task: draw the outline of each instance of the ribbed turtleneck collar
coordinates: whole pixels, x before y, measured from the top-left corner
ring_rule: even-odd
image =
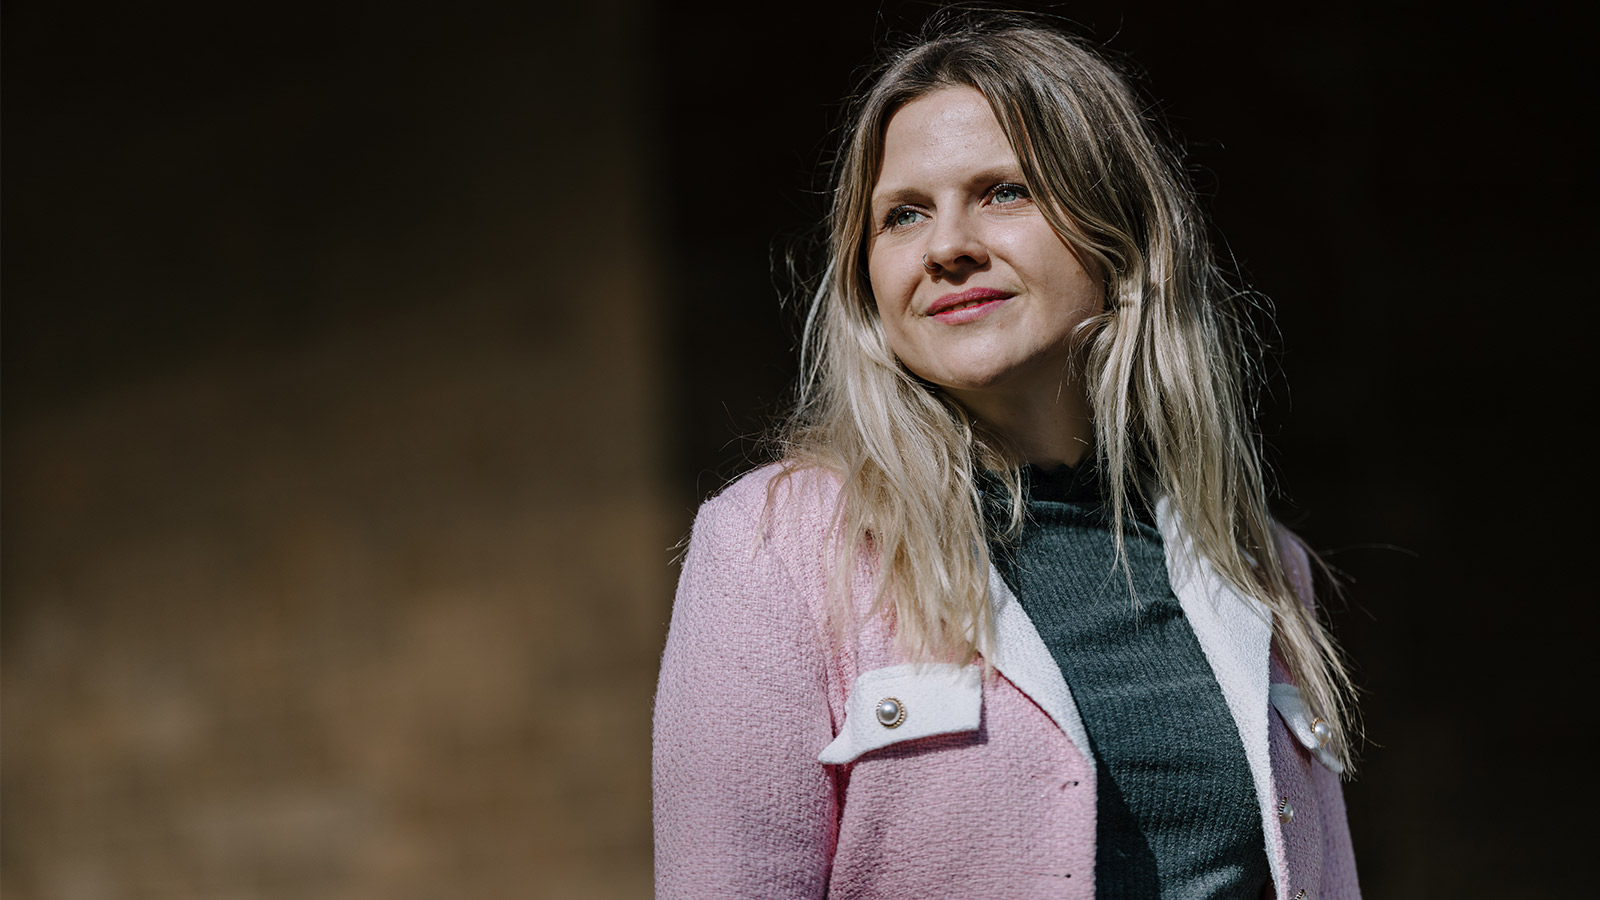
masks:
[[[1023,467],[1023,477],[1029,497],[1034,501],[1067,503],[1086,508],[1093,508],[1100,505],[1102,497],[1099,475],[1093,454],[1085,456],[1078,466],[1061,465],[1047,469],[1031,464]]]

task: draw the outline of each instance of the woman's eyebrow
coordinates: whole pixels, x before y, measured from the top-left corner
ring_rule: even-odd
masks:
[[[906,203],[917,203],[927,199],[927,192],[916,188],[908,187],[897,187],[882,193],[874,192],[871,198],[872,206],[889,205],[898,205]]]
[[[1020,167],[1013,165],[997,165],[982,169],[966,177],[963,185],[968,191],[986,189],[1001,182],[1020,182],[1024,180]],[[923,202],[928,198],[929,192],[920,188],[903,186],[892,188],[881,193],[874,191],[870,200],[873,206]]]
[[[985,168],[973,174],[968,180],[968,187],[985,189],[999,183],[1006,182],[1023,182],[1023,173],[1018,165],[1002,164]]]

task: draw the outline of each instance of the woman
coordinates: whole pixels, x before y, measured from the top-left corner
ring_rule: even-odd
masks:
[[[1125,80],[1075,40],[1011,19],[960,27],[899,54],[859,102],[837,166],[828,268],[807,319],[801,398],[779,462],[749,474],[702,507],[686,554],[654,714],[657,883],[659,897],[1357,897],[1358,890],[1338,776],[1350,762],[1349,677],[1311,607],[1307,553],[1271,521],[1245,377],[1244,338],[1179,165],[1154,135]]]

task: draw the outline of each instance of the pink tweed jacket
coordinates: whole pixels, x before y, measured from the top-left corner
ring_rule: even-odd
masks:
[[[990,680],[975,666],[911,663],[898,652],[886,617],[867,618],[840,638],[825,616],[829,548],[826,536],[837,493],[836,481],[820,472],[800,472],[778,487],[766,510],[774,465],[751,473],[703,506],[696,520],[674,606],[656,698],[653,753],[657,896],[661,898],[1094,898],[1096,770],[1086,732],[1058,666],[1004,581],[991,572],[996,635]],[[1217,677],[1243,742],[1260,803],[1276,897],[1329,900],[1360,897],[1336,761],[1317,744],[1307,710],[1270,647],[1270,617],[1212,573],[1163,505],[1157,509],[1173,588]],[[1305,592],[1304,553],[1286,539],[1292,572]],[[870,595],[871,572],[865,563],[855,579],[863,611]]]

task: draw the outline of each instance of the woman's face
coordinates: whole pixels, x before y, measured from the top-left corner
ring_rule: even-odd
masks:
[[[1032,403],[1061,395],[1071,362],[1070,336],[1075,326],[1102,308],[1102,285],[1052,228],[1032,200],[1016,156],[982,94],[970,87],[949,87],[909,102],[891,117],[885,133],[882,168],[872,193],[867,268],[877,308],[893,352],[912,373],[943,387],[982,418],[984,407],[998,401]]]

